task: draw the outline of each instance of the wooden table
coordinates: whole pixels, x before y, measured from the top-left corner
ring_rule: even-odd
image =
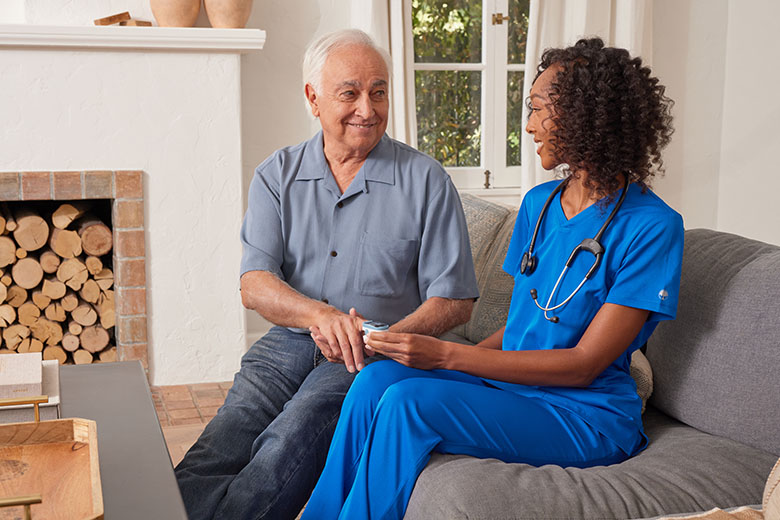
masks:
[[[139,361],[83,365],[68,365],[60,367],[61,417],[78,417],[95,420],[97,424],[98,447],[105,516],[107,520],[130,520],[145,519],[188,520],[173,471],[171,462],[154,407],[147,380]]]

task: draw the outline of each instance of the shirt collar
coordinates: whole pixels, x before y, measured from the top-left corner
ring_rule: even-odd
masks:
[[[321,130],[306,143],[302,162],[303,168],[299,168],[296,176],[296,180],[313,180],[325,178],[326,173],[330,175],[330,170],[324,155],[322,135]]]
[[[369,154],[363,166],[352,184],[362,176],[366,181],[374,181],[392,185],[395,181],[395,172],[392,166],[394,162],[394,148],[389,137],[385,134]],[[295,180],[313,180],[326,178],[326,174],[332,175],[324,155],[322,132],[321,129],[305,146],[303,163],[309,167],[299,169]]]

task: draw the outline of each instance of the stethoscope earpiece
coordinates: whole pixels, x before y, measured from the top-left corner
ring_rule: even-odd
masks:
[[[538,308],[544,312],[544,318],[553,323],[559,323],[559,316],[547,316],[547,313],[560,308],[569,302],[596,270],[600,263],[605,250],[599,241],[618,210],[622,205],[627,193],[629,182],[625,175],[625,184],[618,201],[607,219],[601,227],[594,238],[586,238],[578,245],[574,249],[567,260],[544,307],[537,302],[538,294],[536,289],[530,289],[531,297]],[[573,262],[576,256],[582,249],[594,255],[594,262],[580,283],[568,297],[560,304],[551,307],[552,300],[564,275]],[[539,215],[528,250],[523,255],[520,268],[521,274],[531,275],[535,269],[537,263],[533,251],[543,217],[556,194],[560,192],[565,184],[563,180],[548,197]]]

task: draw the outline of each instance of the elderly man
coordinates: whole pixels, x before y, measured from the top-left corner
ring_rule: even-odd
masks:
[[[468,319],[477,291],[464,217],[456,190],[440,165],[428,156],[387,137],[389,57],[364,32],[349,30],[325,35],[309,47],[304,58],[305,95],[313,115],[318,118],[323,130],[307,142],[277,151],[257,168],[249,190],[248,208],[241,233],[244,250],[241,268],[242,303],[277,325],[245,354],[224,405],[175,471],[190,519],[294,518],[305,503],[323,467],[343,399],[355,373],[368,363],[360,329],[365,318],[390,323],[390,330],[439,335]]]

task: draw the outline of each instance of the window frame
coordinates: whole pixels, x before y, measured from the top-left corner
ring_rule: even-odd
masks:
[[[467,167],[459,166],[445,166],[457,188],[471,191],[485,188],[486,170],[490,171],[490,187],[521,191],[521,170],[524,165],[506,166],[507,120],[508,99],[507,94],[508,72],[525,72],[526,64],[508,64],[508,23],[492,24],[492,14],[497,13],[508,14],[509,0],[482,0],[482,32],[481,59],[479,63],[416,63],[412,52],[411,68],[412,86],[417,71],[451,71],[456,72],[477,71],[481,73],[480,106],[480,126],[481,130],[480,165]],[[412,28],[412,17],[411,0],[405,0],[410,5],[405,11],[409,17],[407,27]],[[412,87],[412,102],[416,108],[416,88]],[[412,111],[415,119],[413,127],[417,127],[416,109]],[[410,36],[414,46],[414,35]],[[418,147],[419,142],[415,142],[413,146]]]

